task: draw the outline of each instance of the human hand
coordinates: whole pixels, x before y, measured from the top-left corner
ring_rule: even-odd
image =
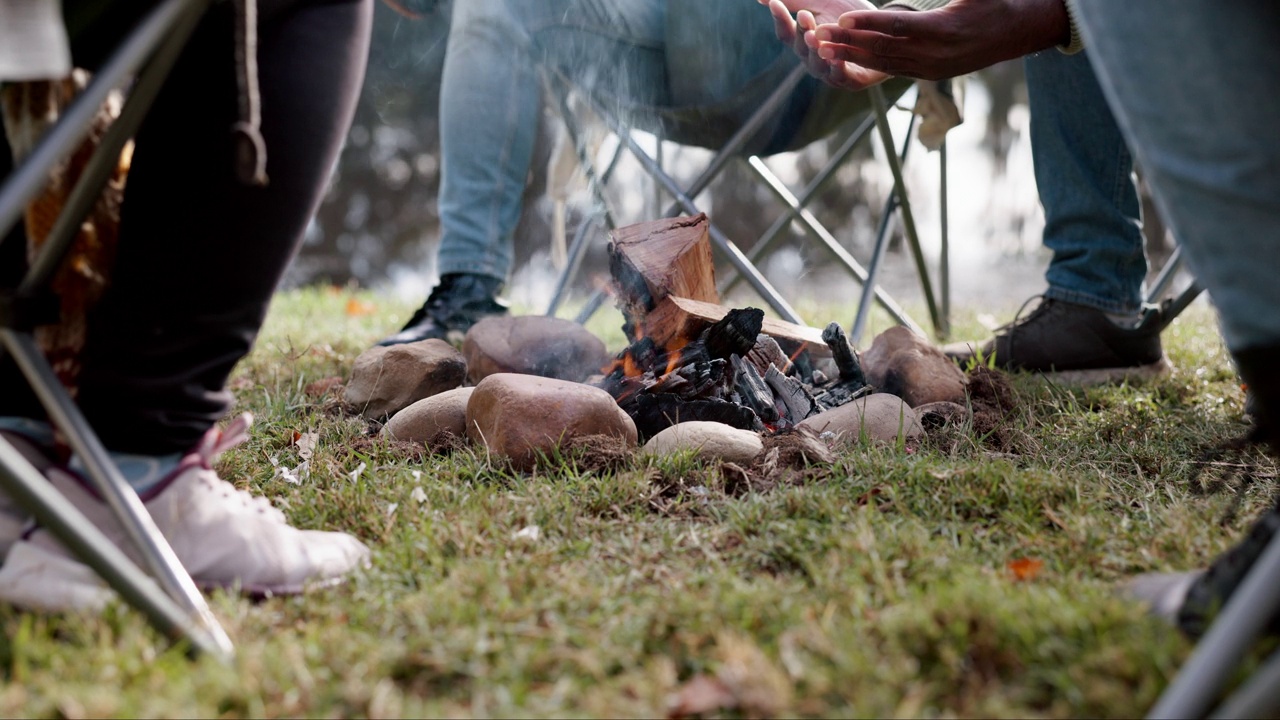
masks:
[[[895,75],[935,80],[964,74],[1070,41],[1070,23],[1063,0],[1027,0],[1017,3],[982,0],[954,0],[946,6],[931,11],[859,10],[842,14],[836,23],[823,24],[813,32],[819,56],[828,62],[854,64],[863,68]]]
[[[852,62],[824,60],[818,53],[819,45],[814,33],[818,25],[835,23],[843,13],[855,10],[874,9],[875,6],[865,0],[757,0],[768,7],[773,17],[778,39],[791,47],[804,63],[810,74],[835,87],[851,90],[861,90],[880,83],[889,78],[888,74],[866,68]]]

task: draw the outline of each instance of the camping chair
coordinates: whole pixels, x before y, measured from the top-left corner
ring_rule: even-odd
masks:
[[[945,146],[939,151],[942,168],[942,234],[940,260],[941,302],[935,294],[917,231],[902,171],[914,120],[898,151],[887,118],[890,102],[881,86],[867,90],[871,103],[870,111],[851,120],[856,123],[841,146],[798,194],[792,192],[765,164],[760,155],[743,155],[744,146],[768,120],[781,110],[790,93],[805,76],[805,69],[798,63],[770,96],[715,154],[705,168],[688,187],[683,187],[641,146],[627,126],[590,93],[578,92],[572,80],[555,70],[544,68],[545,80],[574,146],[596,205],[593,212],[578,226],[546,315],[555,315],[565,298],[589,244],[592,231],[602,224],[607,231],[615,228],[614,214],[609,208],[603,192],[625,147],[661,188],[675,200],[663,216],[700,213],[694,200],[734,158],[745,160],[751,170],[787,209],[761,236],[745,254],[712,222],[708,231],[714,247],[728,260],[736,274],[721,283],[721,293],[743,280],[784,320],[805,324],[796,311],[767,280],[755,265],[786,227],[796,222],[864,288],[850,338],[856,346],[861,337],[873,302],[880,306],[898,323],[921,335],[927,334],[877,283],[896,210],[917,270],[935,335],[943,338],[948,332],[947,230],[946,225]],[[893,190],[882,212],[869,269],[856,260],[805,206],[819,193],[838,168],[873,130],[880,136],[894,181]],[[583,141],[583,132],[567,98],[574,92],[619,140],[614,156],[599,173]],[[596,291],[575,320],[581,323],[591,317],[603,301],[604,292]]]
[[[225,660],[232,655],[232,644],[190,577],[156,527],[135,491],[128,485],[54,373],[32,337],[35,326],[58,323],[57,303],[50,304],[50,280],[71,246],[75,233],[101,192],[124,147],[140,125],[169,72],[211,0],[165,0],[143,18],[30,153],[0,185],[0,240],[21,220],[25,207],[44,187],[54,166],[81,145],[98,110],[113,91],[128,87],[128,98],[88,163],[39,253],[16,288],[0,287],[0,356],[7,352],[14,360],[53,421],[86,464],[93,487],[105,500],[136,545],[151,575],[144,574],[7,442],[0,440],[0,487],[131,604],[143,612],[156,628],[173,639],[187,639],[193,652],[206,652]]]
[[[1156,312],[1161,312],[1160,327],[1162,331],[1201,294],[1202,289],[1198,282],[1193,279],[1175,295],[1168,295],[1179,272],[1183,267],[1182,247],[1178,245],[1173,251],[1153,280],[1147,294],[1145,304]]]

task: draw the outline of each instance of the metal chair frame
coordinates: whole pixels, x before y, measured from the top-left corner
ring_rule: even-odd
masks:
[[[95,114],[112,91],[129,87],[126,102],[85,168],[39,254],[16,288],[0,288],[0,354],[8,352],[76,453],[85,461],[92,486],[107,502],[143,558],[150,576],[138,568],[8,443],[0,439],[0,487],[159,629],[172,639],[189,641],[188,650],[228,660],[233,656],[232,644],[187,571],[183,568],[135,492],[124,479],[87,422],[59,382],[33,339],[32,328],[58,319],[50,316],[48,298],[51,277],[71,247],[76,231],[98,197],[128,140],[133,136],[211,0],[164,0],[137,25],[53,126],[0,187],[0,239],[21,220],[25,206],[46,186],[51,169],[84,141]]]
[[[786,226],[797,222],[810,238],[818,242],[863,288],[850,339],[855,345],[859,342],[873,301],[885,310],[896,322],[923,336],[927,334],[875,281],[880,270],[894,219],[899,218],[917,270],[934,333],[941,338],[949,333],[949,291],[947,250],[945,146],[940,150],[942,227],[940,265],[940,299],[935,293],[918,235],[902,170],[915,117],[898,151],[888,120],[889,101],[879,86],[869,90],[873,107],[824,166],[798,194],[792,192],[757,155],[743,156],[742,149],[765,122],[781,109],[794,88],[805,77],[805,68],[797,66],[744,125],[716,152],[701,173],[685,189],[666,172],[659,161],[642,149],[628,128],[589,93],[580,93],[588,108],[601,118],[618,140],[618,148],[602,172],[597,172],[567,98],[576,89],[573,81],[554,69],[544,68],[544,76],[577,153],[596,207],[577,229],[546,314],[552,316],[560,309],[589,245],[591,231],[600,224],[610,231],[617,227],[603,191],[625,147],[641,166],[674,201],[662,216],[700,213],[694,199],[712,182],[732,159],[741,158],[785,207],[785,211],[745,254],[711,221],[709,233],[714,248],[728,260],[734,275],[721,281],[721,293],[744,280],[781,318],[804,325],[799,315],[755,266]],[[853,257],[805,206],[817,195],[849,155],[874,130],[882,141],[894,181],[893,190],[884,206],[869,269]],[[604,300],[603,291],[594,292],[576,319],[579,324],[592,317]]]

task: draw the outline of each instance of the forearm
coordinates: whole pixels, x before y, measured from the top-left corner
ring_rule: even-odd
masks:
[[[1071,54],[1083,48],[1069,0],[1008,0],[1007,9],[1015,15],[1014,27],[1018,29],[1023,40],[1023,54],[1035,52],[1056,46],[1062,51]],[[882,9],[906,9],[918,11],[936,10],[950,4],[953,0],[890,0],[882,5]]]

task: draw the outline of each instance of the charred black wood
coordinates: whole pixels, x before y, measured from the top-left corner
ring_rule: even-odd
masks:
[[[708,354],[713,359],[727,359],[733,355],[746,356],[753,347],[761,330],[764,318],[763,310],[756,308],[740,308],[731,310],[720,320],[705,329],[700,336],[697,342],[705,346]]]
[[[677,423],[697,420],[719,422],[737,428],[762,432],[764,426],[752,410],[744,406],[718,399],[685,400],[678,396],[664,393],[641,393],[626,401],[620,403],[620,407],[630,415],[635,422],[641,442]]]
[[[776,340],[770,336],[762,333],[758,335],[755,343],[745,357],[758,373],[764,375],[770,366],[775,367],[784,374],[792,374],[793,364]]]
[[[785,376],[772,366],[763,376],[764,381],[773,392],[775,399],[775,406],[780,402],[783,407],[779,409],[782,416],[793,424],[798,423],[813,414],[819,411],[819,407],[810,393],[799,380]]]
[[[670,393],[686,399],[705,398],[723,399],[733,391],[732,367],[729,362],[724,360],[713,360],[683,365],[664,375],[651,387],[646,390],[652,393]]]
[[[822,338],[831,350],[840,375],[841,383],[863,386],[867,384],[866,379],[855,352],[850,345],[844,332],[838,323],[832,322],[823,330]]]
[[[870,393],[874,389],[868,385],[855,388],[850,384],[837,384],[830,387],[821,389],[814,393],[814,398],[821,410],[833,409]]]
[[[678,353],[678,357],[677,361],[679,365],[685,365],[711,361],[713,358],[704,344],[700,342],[692,342],[671,353]],[[660,372],[664,370],[670,363],[670,358],[671,352],[661,359],[662,365]]]
[[[755,368],[752,363],[735,356],[731,359],[736,373],[736,389],[739,402],[752,409],[763,422],[770,425],[776,423],[779,418],[774,403],[774,396],[772,391]]]

